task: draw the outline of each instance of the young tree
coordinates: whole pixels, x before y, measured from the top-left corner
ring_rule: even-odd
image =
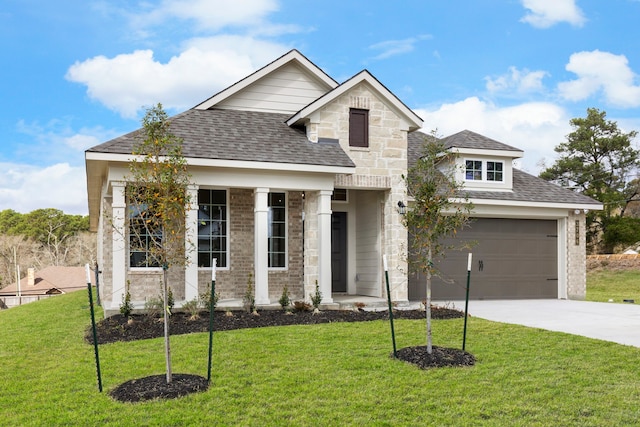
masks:
[[[553,165],[540,174],[541,178],[575,190],[602,202],[604,207],[603,211],[591,211],[587,216],[588,244],[590,248],[599,245],[598,240],[606,235],[609,225],[614,218],[622,215],[627,204],[637,198],[637,189],[630,185],[630,178],[637,170],[640,154],[630,143],[637,134],[636,130],[624,133],[618,128],[617,123],[606,119],[606,112],[593,108],[588,108],[586,118],[575,118],[570,121],[573,131],[567,137],[567,141],[558,145],[555,150],[560,155]],[[603,251],[609,252],[613,249],[611,239],[605,238],[601,242]]]
[[[163,268],[163,292],[165,348],[167,375],[167,384],[172,381],[170,344],[169,339],[169,298],[167,272],[171,266],[184,267],[188,261],[185,248],[186,212],[190,199],[187,189],[190,180],[185,159],[182,154],[182,141],[170,132],[168,117],[160,103],[153,107],[148,109],[142,121],[143,127],[143,138],[137,142],[132,154],[136,156],[130,164],[130,174],[125,193],[129,217],[128,226],[130,249],[133,255],[130,260],[146,266],[159,266]]]
[[[455,236],[456,232],[468,224],[473,206],[463,192],[463,184],[455,179],[455,161],[457,154],[446,149],[442,143],[433,135],[425,140],[422,156],[409,171],[405,179],[408,195],[413,201],[403,219],[410,236],[408,260],[417,271],[422,271],[426,278],[426,323],[427,353],[432,354],[431,307],[431,292],[432,276],[439,274],[434,260],[444,256],[446,250],[451,248],[444,243],[445,238]]]

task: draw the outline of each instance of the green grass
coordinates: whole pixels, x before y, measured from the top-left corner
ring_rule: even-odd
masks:
[[[587,274],[587,286],[586,299],[590,301],[608,302],[610,300],[614,300],[611,302],[621,303],[626,299],[633,299],[636,303],[640,303],[640,271],[630,270],[615,271],[604,270],[600,271],[592,271]]]
[[[477,357],[477,365],[469,368],[448,368],[424,371],[388,356],[392,350],[387,322],[341,323],[219,332],[215,334],[212,385],[208,391],[173,400],[128,404],[113,401],[106,392],[126,380],[165,372],[162,339],[100,345],[105,393],[98,393],[92,346],[83,341],[84,330],[90,323],[86,292],[78,292],[0,312],[0,424],[12,426],[89,425],[137,426],[230,425],[261,426],[273,425],[328,426],[354,425],[393,426],[435,425],[440,426],[604,426],[635,425],[640,417],[640,349],[569,335],[469,318],[467,349]],[[208,334],[172,336],[173,372],[206,375]],[[463,319],[434,321],[435,345],[460,347]],[[424,344],[425,325],[422,321],[396,321],[398,348]]]

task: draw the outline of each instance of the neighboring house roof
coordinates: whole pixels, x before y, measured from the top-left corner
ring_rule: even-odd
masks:
[[[170,118],[170,132],[183,139],[183,157],[188,158],[221,159],[226,160],[346,167],[355,167],[354,163],[338,144],[323,144],[313,143],[308,140],[304,131],[285,125],[286,114],[217,109],[205,110],[192,109]],[[144,130],[140,129],[89,149],[87,153],[131,154],[132,150],[138,139],[144,137]]]
[[[381,95],[381,98],[388,100],[390,104],[405,121],[407,131],[414,131],[421,128],[423,124],[423,120],[417,115],[372,75],[365,69],[351,78],[308,105],[295,114],[287,120],[287,124],[292,126],[297,124],[301,124],[314,113],[326,105],[347,92],[356,86],[363,83],[367,84]]]
[[[497,191],[469,190],[467,194],[470,199],[477,200],[496,200],[512,202],[559,203],[571,205],[593,205],[593,209],[601,209],[601,203],[587,196],[575,192],[539,178],[513,167],[513,187],[511,191]],[[445,143],[445,147],[452,147],[472,149],[488,150],[488,155],[492,151],[504,153],[505,151],[520,152],[520,150],[470,131],[466,130],[440,140]],[[428,135],[420,132],[413,132],[408,135],[408,154],[409,168],[416,164],[422,153],[422,147]]]
[[[22,296],[33,295],[40,295],[64,293],[87,289],[86,280],[86,267],[53,266],[49,266],[35,273],[33,285],[29,284],[29,279],[26,277],[20,280],[20,292]],[[0,289],[0,296],[13,296],[17,295],[17,285],[14,283],[4,288]],[[91,279],[93,285],[95,281],[93,273]]]

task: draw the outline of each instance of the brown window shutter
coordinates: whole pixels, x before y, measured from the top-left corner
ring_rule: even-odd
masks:
[[[357,147],[368,147],[368,110],[360,109],[350,109],[349,128],[349,145]]]

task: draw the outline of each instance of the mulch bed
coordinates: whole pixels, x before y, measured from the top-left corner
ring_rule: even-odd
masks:
[[[339,322],[351,322],[381,320],[389,320],[388,311],[342,310],[330,310],[317,313],[309,312],[295,312],[289,315],[277,310],[264,310],[257,315],[244,312],[232,312],[231,316],[224,312],[214,312],[213,329],[218,331],[275,326],[298,325],[310,325]],[[172,383],[166,383],[166,375],[157,375],[131,380],[119,385],[109,393],[114,399],[125,402],[137,402],[155,399],[170,399],[205,390],[209,387],[207,379],[196,375],[180,374],[172,374]],[[164,325],[160,318],[144,315],[133,315],[129,319],[119,314],[105,319],[97,323],[98,344],[163,337],[164,333]],[[475,363],[475,356],[461,350],[434,346],[431,354],[427,353],[425,346],[403,348],[397,351],[398,359],[414,364],[422,369],[450,366],[469,366]],[[206,332],[209,330],[209,312],[204,312],[194,319],[188,313],[176,312],[170,318],[170,335]],[[463,317],[464,313],[458,310],[440,307],[432,307],[432,319],[450,319]],[[421,310],[395,310],[393,319],[425,319],[426,313]],[[88,328],[85,337],[86,341],[93,344],[92,328]]]

